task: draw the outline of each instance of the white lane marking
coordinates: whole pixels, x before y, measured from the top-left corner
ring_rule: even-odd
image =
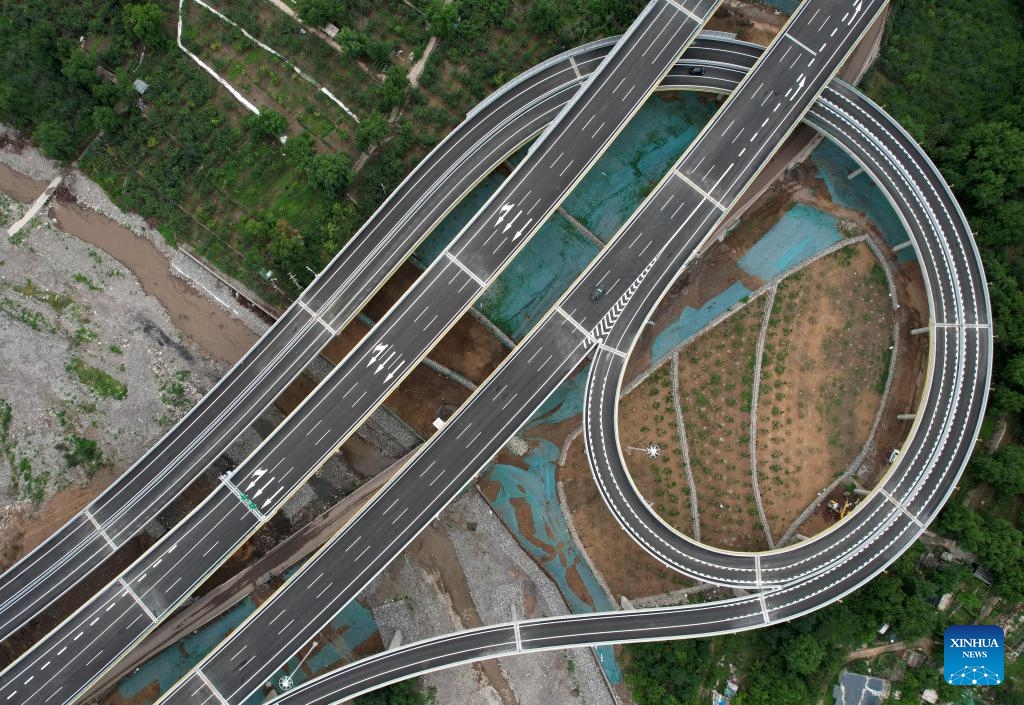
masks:
[[[158,623],[159,619],[154,614],[135,592],[127,582],[122,577],[118,577],[118,581],[125,590],[132,598],[143,610],[153,623]]]
[[[693,189],[706,200],[713,204],[717,208],[724,213],[728,211],[728,208],[727,208],[695,183],[688,177],[677,170],[673,170],[672,174],[681,180]]]
[[[577,321],[571,316],[560,306],[556,306],[556,311],[559,313],[579,331],[584,337],[588,344],[592,344],[597,341],[595,340],[593,335]],[[532,362],[533,357],[527,362]]]
[[[702,25],[704,24],[704,20],[685,7],[675,0],[667,0],[669,5],[682,12],[690,18]]]
[[[110,547],[115,551],[119,548],[117,544],[115,544],[103,528],[89,511],[88,509],[84,509],[83,512],[95,528],[98,533],[102,536]]]
[[[786,32],[785,36],[794,42],[795,44],[811,54],[812,56],[816,57],[817,53],[799,40],[790,32]]]
[[[478,276],[456,258],[450,251],[446,250],[444,254],[447,258],[472,279],[482,288],[486,288],[487,286],[486,282]]]
[[[212,683],[201,670],[197,666],[194,670],[197,675],[217,699],[224,705],[229,705],[226,699],[222,696],[220,692]]]
[[[225,475],[220,475],[220,482],[231,491],[245,508],[257,517],[261,524],[267,521],[269,517],[260,512],[253,501],[232,483],[227,478]]]
[[[405,514],[408,509],[408,507],[404,507],[400,513],[392,520],[391,524],[393,525]]]
[[[332,326],[317,313],[310,308],[305,302],[297,298],[297,302],[302,309],[316,321],[320,323],[324,327],[333,335],[337,335],[337,330]]]
[[[894,498],[894,497],[884,490],[879,490],[882,495],[894,505],[914,523],[920,528],[925,528],[923,523],[907,509],[905,505]]]

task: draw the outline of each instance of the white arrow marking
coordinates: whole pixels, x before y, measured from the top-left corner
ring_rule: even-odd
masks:
[[[508,232],[516,221],[524,212],[520,210],[506,225],[503,232]]]
[[[527,229],[532,222],[532,218],[525,223],[521,229],[516,232],[512,239],[513,242],[519,239],[523,235],[523,231]]]
[[[496,225],[500,225],[504,220],[505,215],[514,207],[512,203],[507,203],[500,208],[500,214],[496,222]]]

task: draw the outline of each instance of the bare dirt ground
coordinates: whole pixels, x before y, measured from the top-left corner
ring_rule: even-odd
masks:
[[[751,485],[750,443],[750,408],[757,337],[763,314],[765,300],[761,297],[680,351],[679,378],[682,415],[686,423],[700,518],[702,542],[731,549],[754,549],[767,547],[756,509],[754,491]],[[671,522],[675,519],[656,503],[659,513]],[[685,530],[685,521],[676,527]],[[672,479],[685,483],[684,478]]]
[[[636,598],[661,594],[693,585],[692,581],[670,570],[638,547],[635,542],[622,528],[607,508],[596,487],[584,452],[582,435],[572,442],[565,465],[558,470],[558,478],[563,484],[567,502],[572,511],[571,520],[591,560],[602,575],[616,599],[622,596]]]
[[[848,247],[818,261],[779,284],[767,331],[762,369],[757,426],[760,488],[772,536],[777,539],[824,486],[846,469],[868,439],[888,373],[893,321],[884,275],[869,247],[863,244]]]
[[[757,3],[744,2],[740,0],[727,0],[707,25],[709,29],[735,33],[739,39],[767,46],[779,31],[788,17],[773,8]]]

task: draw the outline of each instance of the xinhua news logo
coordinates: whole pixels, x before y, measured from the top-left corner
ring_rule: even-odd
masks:
[[[989,625],[967,625],[965,626],[951,626],[946,629],[944,637],[944,674],[946,682],[951,685],[971,686],[976,685],[998,685],[1002,683],[1004,675],[1004,633],[1000,627]]]

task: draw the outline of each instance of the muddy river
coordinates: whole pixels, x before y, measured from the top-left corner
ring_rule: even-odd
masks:
[[[213,358],[230,363],[237,361],[256,341],[257,335],[218,305],[198,293],[182,279],[173,275],[167,259],[150,242],[102,215],[74,204],[53,200],[50,205],[50,213],[56,220],[61,230],[91,244],[117,259],[136,276],[146,293],[157,298],[168,312],[175,327]],[[35,181],[0,163],[0,189],[22,203],[31,203],[46,187],[46,183]]]

